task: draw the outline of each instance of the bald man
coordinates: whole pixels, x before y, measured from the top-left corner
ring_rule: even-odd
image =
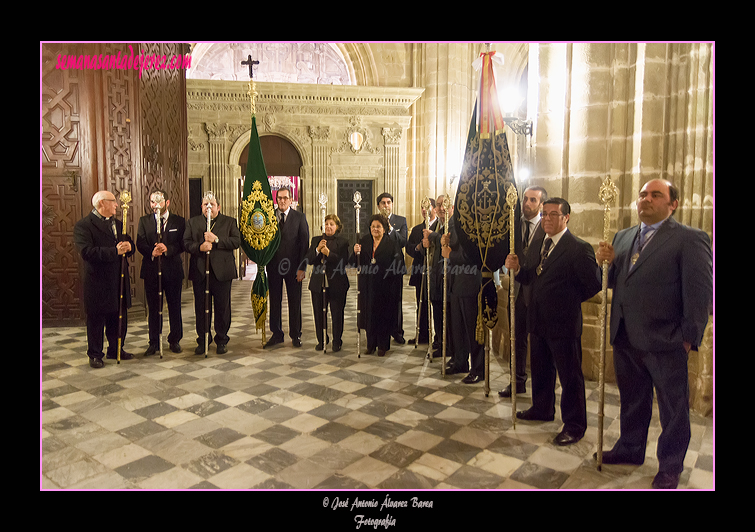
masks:
[[[133,255],[135,248],[129,235],[123,233],[122,222],[115,217],[118,202],[112,192],[99,190],[92,198],[93,210],[75,224],[73,235],[74,243],[81,256],[83,297],[86,315],[88,348],[87,353],[91,368],[100,368],[104,366],[103,358],[104,332],[108,340],[107,359],[116,359],[120,316],[122,315],[121,332],[121,360],[129,360],[134,356],[124,350],[127,325],[127,310],[131,305],[129,275],[124,276],[122,309],[119,309],[121,290],[121,274],[122,258]]]
[[[644,462],[655,388],[658,401],[662,431],[657,446],[659,470],[653,481],[653,489],[672,489],[677,487],[691,435],[689,415],[688,352],[701,344],[712,303],[712,256],[709,237],[704,231],[679,224],[672,216],[679,203],[679,192],[669,181],[657,179],[644,184],[639,194],[637,209],[640,224],[617,233],[612,244],[600,242],[596,258],[598,262],[609,261],[609,287],[613,289],[610,330],[610,337],[614,350],[614,362],[621,403],[620,412],[620,437],[613,449],[603,452],[603,464],[640,464]]]

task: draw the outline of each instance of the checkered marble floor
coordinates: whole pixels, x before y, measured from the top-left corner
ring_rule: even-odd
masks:
[[[227,354],[217,355],[212,345],[208,357],[194,355],[195,339],[191,289],[183,292],[184,352],[175,355],[164,345],[164,358],[141,356],[147,345],[147,320],[130,323],[125,349],[137,355],[130,361],[107,360],[104,369],[90,369],[86,355],[85,328],[43,328],[41,362],[41,489],[355,489],[406,490],[525,489],[648,489],[657,470],[654,445],[660,430],[656,408],[645,464],[641,466],[605,466],[599,472],[592,457],[597,447],[598,383],[588,382],[588,431],[582,442],[563,448],[550,443],[562,427],[557,408],[556,420],[549,423],[520,421],[512,426],[510,400],[499,398],[496,391],[508,385],[508,370],[491,354],[490,395],[485,397],[482,384],[466,385],[460,381],[465,375],[440,376],[440,359],[426,360],[426,346],[393,345],[386,358],[356,354],[355,308],[349,299],[343,350],[337,353],[316,351],[311,305],[305,284],[303,348],[293,348],[289,339],[278,347],[263,351],[261,334],[254,329],[250,299],[251,281],[241,280],[233,282],[232,323]],[[679,488],[713,489],[713,420],[692,414],[692,438]],[[619,397],[614,385],[606,385],[604,448],[610,448],[618,437]],[[414,336],[414,288],[404,287],[404,325],[407,339]],[[529,392],[517,395],[517,409],[526,409],[532,400]]]

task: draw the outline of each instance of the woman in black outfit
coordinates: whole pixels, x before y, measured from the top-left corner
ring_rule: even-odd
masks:
[[[311,294],[318,343],[315,350],[322,350],[324,345],[323,330],[323,320],[325,312],[325,305],[329,305],[332,318],[333,352],[341,351],[342,343],[342,336],[344,325],[344,311],[349,283],[346,271],[346,266],[349,254],[349,243],[344,237],[338,236],[342,229],[341,221],[336,214],[329,214],[324,219],[324,235],[313,237],[306,258],[309,264],[313,265],[309,286]],[[327,282],[325,288],[325,303],[323,303],[323,281]]]
[[[397,320],[398,302],[397,298],[398,290],[403,278],[402,261],[398,260],[401,254],[401,250],[396,241],[388,237],[388,220],[379,213],[370,217],[370,234],[363,237],[354,247],[354,254],[350,259],[350,264],[356,264],[359,254],[360,306],[367,338],[367,349],[364,354],[372,354],[377,347],[379,356],[384,356],[390,348],[391,331]]]

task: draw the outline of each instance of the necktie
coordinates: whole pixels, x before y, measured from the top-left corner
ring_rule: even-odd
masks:
[[[285,213],[281,213],[280,227],[281,231],[282,231],[285,221]]]
[[[630,269],[633,267],[639,258],[640,254],[644,248],[651,239],[655,232],[655,228],[649,226],[645,226],[641,231],[639,238],[636,239],[635,247],[635,251],[631,258],[631,264]]]
[[[552,238],[546,238],[543,249],[541,253],[541,259],[539,264],[536,270],[537,275],[541,275],[544,263],[548,256],[550,249],[552,245]]]

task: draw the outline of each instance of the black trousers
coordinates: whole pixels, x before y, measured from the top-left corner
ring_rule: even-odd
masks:
[[[102,359],[104,355],[104,338],[107,337],[108,343],[108,354],[113,355],[117,354],[117,346],[119,326],[119,311],[111,313],[87,313],[86,318],[88,347],[87,352],[87,357]],[[122,351],[124,346],[128,325],[128,313],[127,309],[123,309],[122,316],[122,332],[121,336],[122,340],[121,347]]]
[[[515,304],[516,317],[515,324],[515,337],[516,384],[525,384],[527,377],[526,370],[528,343],[529,345],[526,319],[527,315],[527,306],[524,301],[524,297],[520,294],[516,299]]]
[[[168,310],[170,331],[167,338],[169,343],[177,343],[182,339],[183,335],[181,307],[181,295],[183,279],[172,279],[163,274],[162,285],[164,297]],[[145,292],[148,308],[149,343],[157,348],[159,341],[159,337],[162,327],[161,317],[159,312],[161,303],[158,288],[158,279],[149,276],[144,279]]]
[[[332,324],[332,328],[331,335],[335,345],[342,345],[342,337],[344,326],[344,312],[347,293],[338,293],[332,294],[330,288],[326,288],[325,293],[325,303],[330,309]],[[313,313],[314,314],[316,335],[318,343],[324,343],[323,336],[323,323],[324,313],[323,294],[322,290],[312,290],[311,293]]]
[[[210,296],[210,303],[206,311],[205,305],[206,297],[205,293],[206,285],[206,279],[199,281],[193,281],[194,304],[195,308],[197,340],[198,345],[203,345],[206,332],[205,319],[208,323],[213,324],[213,309],[215,314],[214,323],[215,334],[214,338],[216,345],[226,345],[229,340],[228,333],[231,322],[231,281],[219,281],[211,271],[209,288]]]
[[[274,268],[269,268],[268,273],[270,312],[270,329],[273,336],[277,336],[283,339],[284,334],[282,326],[282,308],[283,286],[285,282],[288,304],[289,332],[290,339],[301,338],[302,330],[302,315],[301,311],[302,289],[302,283],[297,281],[295,271],[284,276],[280,275]]]
[[[654,389],[657,394],[661,431],[657,446],[657,456],[659,464],[659,472],[678,474],[682,473],[684,460],[691,436],[689,412],[688,356],[681,343],[678,349],[672,351],[646,352],[633,347],[627,338],[622,326],[613,344],[615,369],[621,404],[620,409],[620,436],[613,450],[639,458],[644,458],[653,406]]]
[[[530,337],[531,345],[531,361],[533,410],[544,416],[551,416],[555,414],[555,387],[557,373],[561,386],[561,416],[564,423],[564,429],[576,435],[583,435],[586,429],[586,403],[584,377],[581,366],[582,362],[581,338],[551,338],[539,336],[533,333]]]
[[[484,346],[478,343],[475,336],[478,312],[477,294],[471,297],[465,297],[451,296],[449,300],[451,321],[450,344],[452,348],[454,367],[461,371],[469,371],[474,375],[484,376]],[[471,358],[471,367],[469,361]]]
[[[427,286],[415,286],[416,302],[419,309],[419,315],[418,319],[419,327],[419,343],[427,343],[429,335],[428,318],[427,293]]]

